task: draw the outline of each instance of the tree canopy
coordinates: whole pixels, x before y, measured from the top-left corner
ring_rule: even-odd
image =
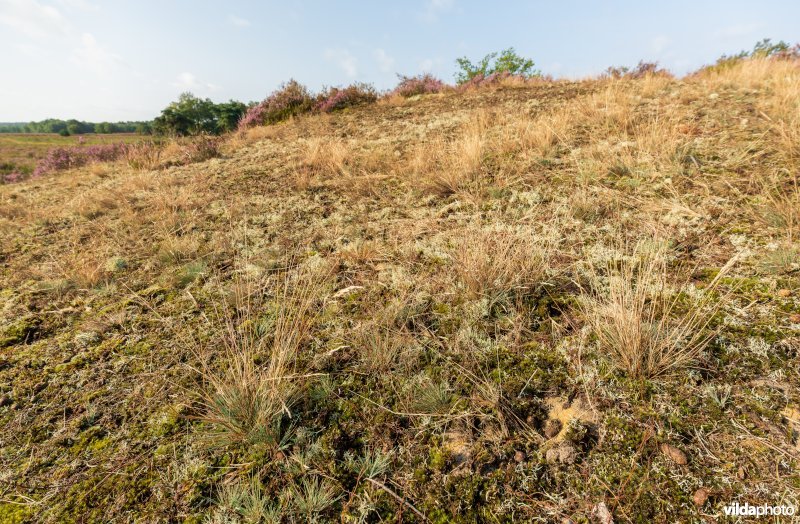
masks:
[[[178,99],[162,111],[160,116],[153,121],[153,129],[155,133],[164,135],[181,136],[204,134],[216,135],[235,129],[240,119],[248,108],[244,103],[232,100],[228,102],[216,104],[208,98],[204,99],[197,97],[191,93],[185,92],[180,95]]]
[[[534,69],[535,64],[533,60],[525,58],[517,54],[514,48],[511,47],[500,52],[489,53],[476,63],[474,63],[466,57],[457,58],[456,62],[460,69],[455,76],[458,84],[462,84],[469,81],[478,75],[487,76],[499,73],[505,73],[527,77],[539,76],[541,73]]]

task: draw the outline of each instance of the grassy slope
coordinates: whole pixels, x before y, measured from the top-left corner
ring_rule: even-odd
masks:
[[[138,172],[116,163],[0,188],[0,521],[194,521],[226,510],[219,500],[257,478],[274,505],[280,491],[286,517],[301,515],[302,492],[324,485],[338,498],[315,516],[420,521],[412,508],[434,521],[586,520],[602,501],[618,521],[689,521],[717,513],[729,500],[776,504],[790,501],[800,487],[797,471],[799,307],[796,176],[798,165],[797,69],[753,63],[717,76],[680,81],[661,79],[510,86],[371,106],[325,117],[304,118],[230,139],[221,158],[187,166]],[[639,239],[663,240],[673,285],[687,283],[680,308],[737,252],[741,258],[714,295],[722,301],[709,326],[720,332],[692,363],[665,377],[638,379],[625,372],[586,326],[593,268],[631,255]],[[278,419],[286,445],[211,442],[221,429],[201,404],[210,378],[226,377],[227,363],[257,331],[269,343],[251,348],[259,367],[272,369],[277,312],[287,301],[276,289],[293,275],[316,280],[297,354],[289,364],[294,401]],[[377,453],[389,460],[369,482],[353,463]],[[709,500],[692,501],[704,487]]]

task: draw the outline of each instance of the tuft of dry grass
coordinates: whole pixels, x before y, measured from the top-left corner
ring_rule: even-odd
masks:
[[[434,140],[418,149],[412,164],[416,171],[422,175],[424,188],[429,192],[442,196],[446,196],[479,188],[482,176],[482,165],[488,148],[487,129],[491,117],[485,112],[479,112],[464,128],[456,138],[449,141]]]
[[[290,414],[290,408],[299,390],[299,384],[303,376],[297,373],[297,355],[308,334],[314,319],[312,307],[319,294],[321,281],[319,274],[303,272],[293,277],[287,274],[278,286],[273,313],[266,318],[257,317],[260,289],[252,285],[235,286],[237,309],[233,312],[224,307],[225,333],[223,339],[225,363],[221,370],[206,364],[202,370],[202,376],[206,386],[201,399],[204,412],[202,419],[214,427],[213,441],[223,444],[261,444],[275,447],[280,444],[280,424],[282,416]]]
[[[764,224],[785,233],[787,242],[791,243],[795,240],[800,224],[800,189],[796,178],[791,181],[788,189],[784,188],[780,180],[773,179],[770,183],[762,184],[761,193],[765,202],[755,208],[755,214]]]
[[[321,184],[334,183],[343,176],[349,175],[348,163],[351,153],[349,145],[341,139],[322,137],[315,137],[306,142],[301,152],[294,182],[297,189],[303,190],[315,187]]]
[[[571,132],[570,123],[570,113],[563,108],[558,108],[535,117],[510,114],[503,115],[498,125],[498,132],[493,141],[492,146],[499,153],[509,159],[504,167],[511,171],[524,169],[524,164],[519,164],[519,159],[541,160],[553,157],[561,144],[565,143]]]
[[[154,142],[151,141],[147,142],[141,142],[132,144],[127,147],[125,151],[125,160],[132,169],[140,171],[146,171],[155,170],[159,168],[161,164],[162,147]]]
[[[538,237],[529,232],[503,228],[482,229],[477,227],[470,227],[459,232],[454,240],[452,255],[456,274],[461,282],[472,296],[486,296],[494,298],[502,294],[524,291],[528,291],[540,285],[546,277],[554,251],[554,242],[551,238]]]
[[[735,258],[728,262],[704,291],[702,297],[696,300],[672,287],[666,252],[663,246],[646,242],[639,242],[631,255],[620,260],[609,260],[605,267],[599,268],[590,262],[589,275],[591,291],[582,297],[581,312],[597,338],[601,350],[607,352],[616,366],[635,378],[656,378],[668,375],[691,363],[713,339],[715,331],[709,328],[711,320],[721,306],[722,301],[712,302],[712,295],[722,278],[732,266]]]

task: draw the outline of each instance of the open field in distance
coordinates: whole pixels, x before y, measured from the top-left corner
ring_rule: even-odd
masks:
[[[0,133],[0,175],[11,173],[17,171],[27,173],[32,172],[38,161],[45,157],[51,149],[59,147],[66,147],[87,146],[99,144],[132,143],[138,142],[149,137],[130,133],[108,134],[89,134],[69,136],[65,137],[55,134],[5,133]]]

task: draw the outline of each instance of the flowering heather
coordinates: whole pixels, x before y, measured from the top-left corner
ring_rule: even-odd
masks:
[[[667,70],[659,67],[657,62],[647,62],[641,61],[633,69],[626,67],[609,67],[603,74],[604,77],[618,79],[624,78],[629,79],[640,79],[649,76],[672,76]]]
[[[315,107],[316,110],[325,113],[340,110],[349,107],[377,102],[377,93],[375,89],[372,85],[364,83],[356,83],[344,88],[329,88],[323,91],[319,96],[319,101]]]
[[[2,177],[2,182],[7,183],[15,183],[21,181],[25,176],[21,173],[16,171],[7,174]]]
[[[238,126],[240,130],[255,126],[279,122],[295,115],[310,111],[313,105],[314,100],[306,87],[294,80],[291,80],[281,86],[260,103],[248,109],[239,122]]]
[[[220,152],[221,138],[207,135],[201,135],[190,140],[182,149],[182,164],[189,164],[203,161],[220,156]]]
[[[83,147],[54,148],[49,151],[45,157],[37,165],[32,176],[37,177],[46,174],[82,166],[90,163],[111,161],[117,159],[123,155],[127,149],[127,145],[123,143],[116,144],[100,144]]]
[[[517,80],[524,82],[528,80],[528,77],[521,75],[515,75],[506,71],[484,75],[480,73],[458,86],[458,88],[463,91],[469,89],[494,85],[506,80]]]
[[[399,75],[400,82],[390,94],[408,97],[419,95],[436,93],[440,92],[446,88],[446,84],[428,73],[414,77],[410,77]]]

